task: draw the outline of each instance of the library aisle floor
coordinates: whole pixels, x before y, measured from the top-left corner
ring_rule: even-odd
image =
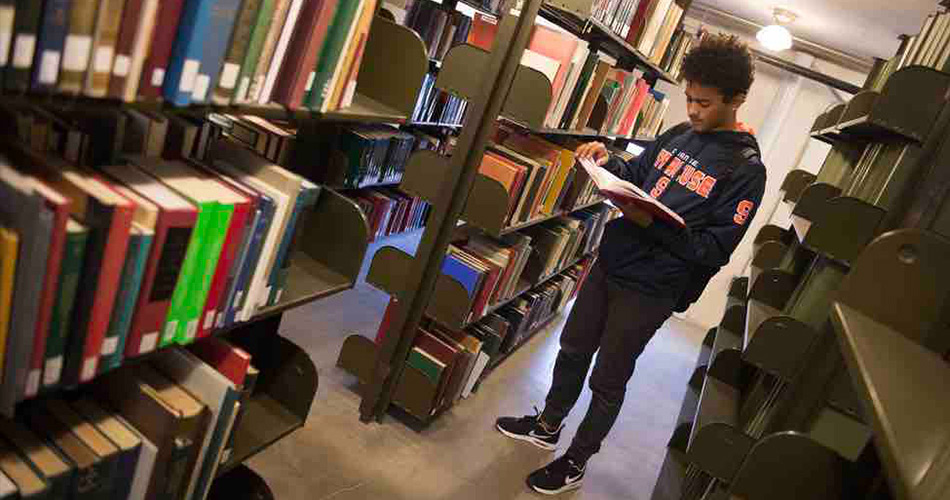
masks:
[[[530,413],[533,404],[542,405],[557,352],[559,332],[565,317],[560,317],[490,374],[477,392],[418,433],[390,414],[382,424],[364,425],[358,419],[359,398],[355,379],[334,365],[345,336],[353,332],[374,336],[389,296],[362,283],[353,290],[285,314],[280,333],[307,350],[320,371],[320,385],[306,426],[249,461],[249,465],[266,479],[278,500],[436,499],[522,499],[541,498],[528,490],[523,479],[528,473],[553,458],[554,454],[503,437],[493,427],[497,415]],[[649,344],[628,387],[624,409],[601,453],[591,460],[583,488],[557,498],[585,499],[649,499],[704,331],[697,326],[672,318]],[[567,422],[558,453],[567,448],[591,398],[587,388]],[[387,239],[384,243],[413,251],[421,232]]]

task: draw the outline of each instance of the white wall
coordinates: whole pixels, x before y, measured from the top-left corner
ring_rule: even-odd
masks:
[[[781,201],[779,189],[787,173],[797,167],[816,173],[829,149],[827,145],[811,139],[809,133],[815,118],[828,107],[841,102],[849,96],[819,83],[803,78],[759,61],[756,65],[756,77],[745,105],[740,109],[739,119],[753,127],[760,145],[768,177],[765,195],[756,216],[730,261],[712,280],[701,298],[685,314],[690,321],[708,327],[718,324],[723,314],[729,285],[733,277],[745,275],[748,264],[752,257],[752,243],[754,236],[762,226],[770,222],[788,226],[788,210]],[[864,83],[865,75],[810,56],[789,51],[782,56],[805,66],[860,86]],[[685,94],[678,92],[673,95],[666,123],[672,125],[686,120]],[[697,21],[688,19],[686,25],[695,29]],[[706,26],[712,32],[722,31],[712,26]],[[739,34],[743,38],[750,42],[750,37]]]

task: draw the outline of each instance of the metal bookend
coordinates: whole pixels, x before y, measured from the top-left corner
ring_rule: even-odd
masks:
[[[301,237],[301,250],[318,262],[324,264],[333,271],[345,277],[352,285],[358,278],[369,243],[369,225],[362,210],[355,201],[331,189],[323,188],[313,211],[307,215],[305,230],[314,237]],[[329,245],[325,237],[332,235],[333,243]]]
[[[352,375],[357,377],[360,383],[368,383],[371,377],[373,367],[376,361],[378,347],[374,341],[357,333],[349,336],[345,339],[336,364]]]
[[[841,194],[841,189],[836,186],[828,184],[816,182],[805,188],[795,205],[792,211],[791,219],[793,228],[799,239],[803,240],[812,222],[818,215],[827,201]]]
[[[694,464],[704,471],[723,481],[731,481],[754,444],[754,440],[737,429],[741,395],[738,389],[713,377],[707,377],[703,387],[695,417],[691,427],[692,432],[689,439],[686,454],[687,461]]]
[[[886,214],[885,210],[858,199],[849,197],[837,197],[826,201],[823,205],[815,206],[808,219],[811,222],[802,240],[803,245],[830,258],[840,262],[851,263],[876,235],[881,222]]]
[[[896,139],[910,140],[922,143],[926,140],[943,107],[934,103],[944,103],[946,95],[950,87],[950,75],[934,69],[921,66],[908,66],[894,73],[887,81],[881,93],[876,99],[864,92],[858,94],[851,100],[859,100],[853,106],[855,111],[842,116],[838,121],[838,127],[846,136],[876,141],[892,141]]]
[[[786,316],[773,316],[762,322],[758,327],[754,335],[750,340],[743,353],[745,361],[786,381],[790,381],[798,373],[803,363],[807,361],[806,356],[820,333],[807,325],[793,318]]]
[[[399,111],[408,116],[412,115],[425,76],[428,71],[429,63],[425,44],[415,31],[377,16],[365,44],[362,67],[367,69],[358,73],[356,91],[362,95]]]
[[[229,460],[220,467],[219,474],[231,469],[293,431],[303,426],[306,421],[318,387],[318,376],[316,368],[306,351],[287,339],[277,334],[262,335],[259,322],[233,332],[228,336],[229,340],[249,353],[254,358],[254,365],[260,372],[254,392],[246,402],[242,403],[242,417],[239,426],[234,429],[233,447]]]
[[[768,318],[781,315],[800,281],[800,276],[780,269],[769,269],[763,271],[753,283],[750,292],[744,335],[743,345],[749,345],[761,324]]]
[[[851,271],[839,287],[835,297],[837,302],[847,305],[872,319],[908,336],[918,342],[937,348],[949,341],[941,328],[950,294],[950,240],[926,231],[905,229],[884,234],[867,246],[851,267]]]
[[[500,235],[504,231],[508,221],[510,193],[499,181],[478,173],[468,198],[462,217],[466,221],[496,236]]]
[[[847,497],[845,482],[847,464],[839,455],[805,435],[794,432],[783,432],[770,435],[758,441],[752,448],[738,472],[733,478],[729,493],[750,500],[835,500]]]
[[[848,127],[855,123],[865,120],[867,116],[872,112],[881,93],[871,90],[866,90],[854,95],[846,104],[845,108],[838,120],[837,126],[840,131],[845,132]]]
[[[431,203],[435,202],[441,189],[443,189],[450,165],[446,158],[431,150],[420,150],[413,153],[406,165],[404,173],[399,186],[400,190],[422,198]]]
[[[427,307],[427,314],[439,322],[449,327],[458,329],[464,326],[471,308],[473,297],[469,296],[465,287],[454,278],[441,273],[436,283],[436,288],[433,296]],[[377,250],[369,269],[366,279],[367,283],[399,299],[405,299],[404,285],[407,279],[413,257],[397,248],[386,246]]]
[[[816,181],[816,175],[804,170],[797,169],[789,172],[786,176],[780,189],[783,193],[783,201],[795,203],[799,198],[806,187]]]
[[[536,129],[542,128],[552,97],[552,82],[541,72],[521,64],[517,70],[512,86],[503,106],[501,114],[515,121]],[[490,53],[480,48],[466,44],[461,44],[451,48],[445,57],[435,85],[440,88],[470,100],[479,94],[483,75],[490,59]]]

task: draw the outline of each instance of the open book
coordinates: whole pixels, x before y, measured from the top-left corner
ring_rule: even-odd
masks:
[[[600,192],[617,205],[632,205],[641,210],[650,214],[655,218],[680,227],[686,227],[684,220],[672,210],[652,197],[637,186],[616,176],[596,163],[591,159],[586,158],[576,160],[588,174]]]

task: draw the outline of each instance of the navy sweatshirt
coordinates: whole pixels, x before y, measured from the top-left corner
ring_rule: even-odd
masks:
[[[745,233],[760,204],[766,182],[766,170],[761,161],[758,145],[754,137],[747,132],[725,131],[698,133],[689,130],[674,137],[662,136],[635,159],[627,163],[613,156],[604,167],[616,175],[640,187],[681,216],[686,222],[686,230],[657,219],[646,229],[622,217],[607,224],[600,252],[601,264],[611,280],[621,285],[656,297],[679,298],[697,276],[704,276],[702,287],[719,268],[725,265]]]

